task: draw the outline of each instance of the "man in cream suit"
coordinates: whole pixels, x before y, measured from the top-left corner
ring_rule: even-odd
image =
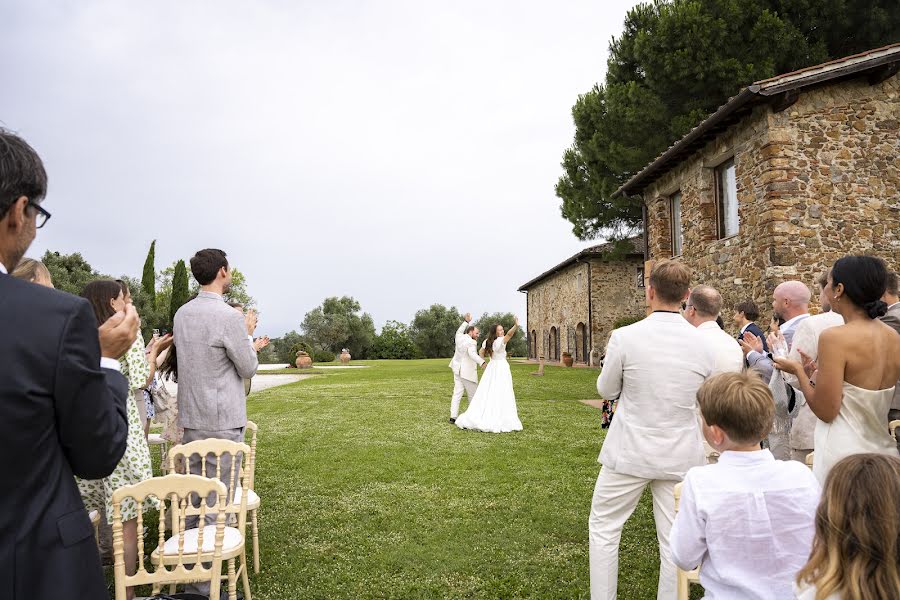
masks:
[[[670,600],[676,597],[676,573],[668,541],[674,517],[674,487],[691,467],[706,463],[699,421],[696,392],[715,367],[715,355],[698,330],[687,322],[678,311],[688,295],[691,271],[678,261],[663,261],[652,270],[646,292],[647,301],[653,312],[642,321],[613,331],[608,344],[605,362],[597,383],[598,391],[605,400],[618,400],[618,405],[599,457],[602,466],[595,487],[589,519],[589,550],[591,599],[596,600],[614,600],[617,594],[618,548],[623,526],[634,510],[644,489],[649,485],[653,495],[653,507],[661,560],[657,599]]]
[[[886,314],[879,318],[900,334],[900,295],[898,295],[898,273],[892,271],[888,276],[888,280],[886,289],[881,299],[888,305]],[[900,419],[900,381],[898,381],[890,411],[889,412],[889,420],[895,420]],[[900,450],[900,441],[898,441],[898,450]]]
[[[684,313],[685,319],[698,330],[704,338],[705,342],[714,353],[716,362],[714,374],[726,372],[739,372],[743,371],[744,361],[743,352],[738,342],[718,326],[716,319],[721,311],[723,302],[721,294],[714,288],[704,285],[700,285],[693,288],[688,299]]]
[[[478,382],[477,367],[483,367],[485,360],[478,355],[476,350],[479,333],[478,328],[469,324],[471,320],[471,313],[466,313],[464,322],[458,328],[455,335],[455,353],[449,365],[454,375],[454,388],[451,403],[449,423],[455,423],[459,410],[462,397],[465,391],[470,403],[474,396]]]

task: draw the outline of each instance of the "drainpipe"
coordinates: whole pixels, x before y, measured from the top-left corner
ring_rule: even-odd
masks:
[[[645,264],[650,259],[649,252],[648,220],[648,215],[647,206],[642,197],[641,201],[642,207],[642,224],[643,232],[644,258]]]
[[[588,298],[588,329],[586,333],[587,339],[587,355],[585,358],[586,362],[590,367],[591,363],[591,354],[593,349],[592,338],[593,329],[592,326],[592,293],[591,289],[592,271],[592,263],[589,258],[587,262],[588,268],[587,288]]]

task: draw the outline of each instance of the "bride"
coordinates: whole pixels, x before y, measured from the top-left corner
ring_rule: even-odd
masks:
[[[504,327],[499,324],[493,326],[481,350],[482,356],[491,357],[467,410],[457,418],[456,425],[462,429],[470,429],[495,433],[515,431],[521,431],[523,427],[518,417],[510,367],[506,357],[506,347],[518,328],[518,318],[513,326],[504,336]]]

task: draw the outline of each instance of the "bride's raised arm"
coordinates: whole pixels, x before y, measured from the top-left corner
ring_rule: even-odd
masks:
[[[504,337],[504,343],[508,344],[515,334],[518,327],[519,323],[518,317],[515,317],[515,322],[513,326],[509,329]]]

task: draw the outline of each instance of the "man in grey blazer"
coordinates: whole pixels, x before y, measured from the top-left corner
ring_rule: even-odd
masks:
[[[198,296],[180,308],[174,316],[174,341],[178,355],[178,384],[179,423],[184,429],[184,443],[211,438],[242,441],[247,419],[244,380],[256,374],[258,360],[252,337],[258,319],[252,310],[244,316],[225,303],[223,296],[231,283],[231,274],[225,252],[217,249],[199,250],[190,261],[192,274],[201,286]],[[226,478],[231,468],[231,458],[222,456],[221,475]],[[189,592],[208,594],[208,584],[186,587]],[[200,457],[191,457],[191,472],[200,473]],[[215,473],[215,458],[206,458],[206,473]],[[198,524],[195,516],[186,526],[190,529]],[[215,518],[207,515],[207,523],[211,524]],[[231,481],[224,481],[231,494]]]
[[[896,272],[891,272],[888,277],[887,286],[881,300],[888,305],[886,314],[879,318],[883,321],[900,334],[900,295],[898,295],[898,285],[900,278]],[[895,420],[900,419],[900,381],[898,381],[889,416],[889,420]],[[900,450],[900,441],[898,441],[898,450]]]

